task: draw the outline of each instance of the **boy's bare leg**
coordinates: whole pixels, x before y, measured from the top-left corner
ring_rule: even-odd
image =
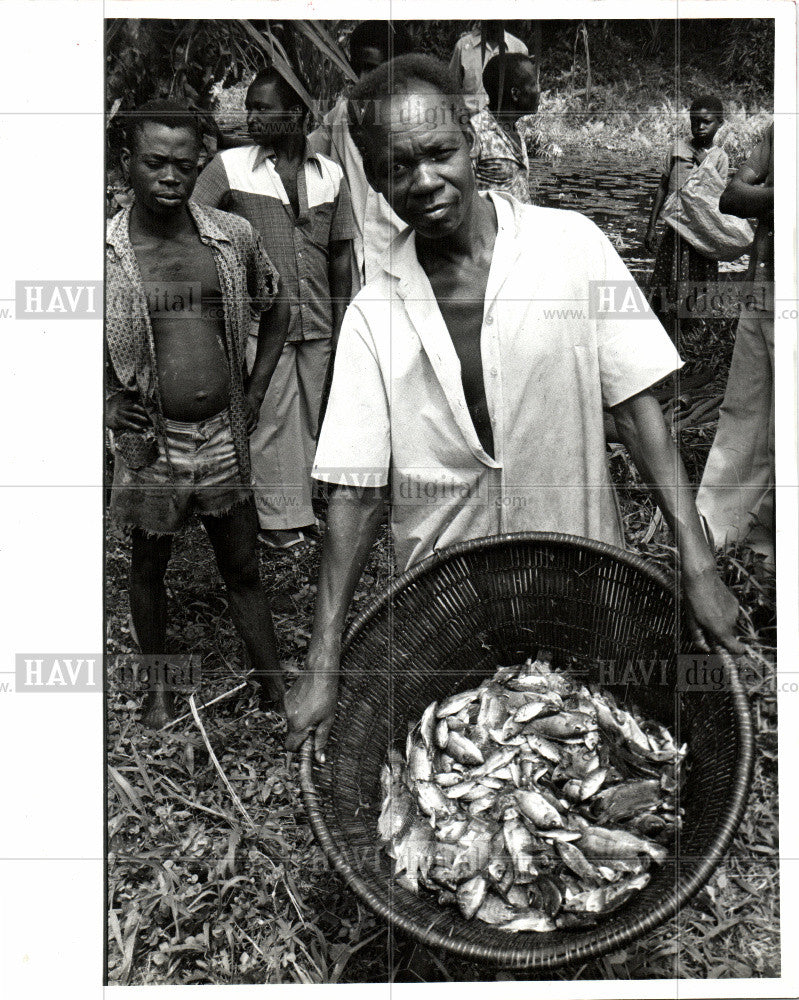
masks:
[[[261,703],[263,707],[272,702],[283,712],[285,689],[277,653],[277,646],[268,599],[260,580],[256,544],[259,524],[254,501],[235,505],[228,513],[217,516],[203,516],[202,520],[214,550],[219,570],[228,591],[231,615],[246,647],[255,676],[261,690]]]
[[[172,548],[172,536],[150,537],[135,527],[132,532],[132,550],[129,583],[129,598],[131,615],[140,651],[143,655],[164,655],[166,643],[166,594],[164,579]],[[174,711],[172,692],[166,688],[164,675],[157,674],[143,706],[142,723],[153,728],[160,728],[173,718]]]

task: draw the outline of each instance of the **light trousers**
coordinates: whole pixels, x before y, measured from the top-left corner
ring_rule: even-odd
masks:
[[[764,555],[773,564],[775,547],[774,394],[774,319],[772,310],[750,309],[743,311],[737,327],[733,356],[715,438],[707,462],[697,497],[697,508],[707,522],[717,546],[741,541]]]
[[[253,487],[260,527],[265,530],[302,528],[314,523],[310,473],[314,459],[322,393],[331,353],[330,338],[286,343],[276,366],[261,408],[258,426],[250,438]],[[253,364],[257,340],[250,335],[247,348],[248,368]]]

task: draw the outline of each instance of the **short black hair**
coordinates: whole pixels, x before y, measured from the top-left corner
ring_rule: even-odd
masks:
[[[453,118],[457,119],[465,133],[470,115],[466,108],[461,87],[447,65],[431,56],[413,53],[387,61],[366,75],[353,89],[348,104],[350,134],[365,161],[369,145],[368,136],[376,124],[377,105],[380,101],[398,94],[414,93],[414,84],[423,83],[437,90],[451,101]]]
[[[375,48],[386,54],[387,59],[413,52],[413,43],[405,28],[390,21],[378,20],[367,20],[357,24],[350,34],[348,41],[348,49],[351,59],[358,52],[366,48]]]
[[[184,128],[193,134],[198,146],[202,149],[203,141],[203,128],[198,113],[186,104],[170,99],[155,99],[147,102],[121,116],[124,126],[125,137],[128,148],[132,151],[136,150],[138,136],[147,121],[173,128]]]
[[[534,64],[530,57],[521,53],[506,53],[498,54],[490,58],[483,69],[482,80],[492,106],[498,102],[499,96],[499,87],[501,67],[504,59],[505,71],[504,90],[506,95],[510,88],[518,82],[520,71],[523,66],[533,68]]]
[[[689,114],[693,115],[701,110],[705,110],[716,115],[723,120],[724,115],[722,101],[715,95],[706,94],[697,96],[693,101],[689,110]]]
[[[257,86],[265,84],[275,84],[282,104],[287,108],[298,105],[307,108],[306,101],[273,65],[260,70],[249,85],[247,89],[247,96]],[[297,70],[292,70],[303,87],[308,90],[307,84]]]

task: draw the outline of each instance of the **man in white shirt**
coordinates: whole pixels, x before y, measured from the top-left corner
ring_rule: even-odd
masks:
[[[456,81],[462,88],[465,104],[472,115],[480,111],[489,105],[489,98],[483,83],[483,70],[490,59],[501,52],[503,37],[505,52],[529,55],[527,47],[521,40],[503,29],[504,21],[485,21],[485,44],[483,45],[481,28],[475,29],[461,36],[456,42],[450,62],[450,69],[453,73]]]
[[[613,247],[592,222],[575,213],[523,205],[500,193],[479,196],[469,158],[469,115],[456,95],[446,67],[426,56],[398,58],[362,80],[351,99],[364,113],[354,138],[362,149],[367,176],[411,229],[397,237],[379,275],[351,304],[344,319],[327,413],[318,444],[313,476],[334,485],[319,576],[317,606],[306,669],[287,696],[288,749],[296,749],[314,727],[316,753],[320,756],[335,714],[341,634],[349,604],[380,524],[384,501],[391,490],[393,535],[398,568],[404,569],[449,543],[509,531],[538,530],[567,532],[622,545],[623,535],[607,465],[602,413],[607,404],[644,480],[650,484],[678,543],[685,596],[699,626],[735,653],[743,650],[733,634],[738,602],[719,580],[695,510],[691,486],[650,387],[682,364],[668,336],[649,310],[633,319],[574,308],[589,295],[590,282],[633,282]]]
[[[329,157],[339,164],[346,178],[350,191],[356,232],[353,244],[353,293],[378,272],[380,259],[396,234],[405,227],[383,196],[374,190],[366,179],[361,155],[350,134],[347,110],[347,95],[343,93],[323,119],[321,126],[308,135],[308,148]],[[359,78],[391,58],[411,52],[411,41],[402,28],[387,21],[362,21],[353,30],[347,43],[352,67]]]

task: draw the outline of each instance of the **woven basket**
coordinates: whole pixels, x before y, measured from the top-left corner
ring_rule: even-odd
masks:
[[[518,970],[551,968],[615,951],[675,915],[708,879],[727,849],[743,813],[751,779],[753,747],[750,711],[732,659],[723,654],[725,681],[719,691],[688,689],[678,682],[677,653],[692,651],[687,631],[678,629],[674,587],[660,571],[639,557],[598,542],[561,534],[527,533],[480,539],[446,549],[403,574],[353,622],[345,637],[339,707],[322,766],[314,761],[310,739],[303,747],[301,778],[304,802],[314,831],[330,862],[362,900],[394,926],[434,948],[442,948],[467,960]],[[408,727],[431,701],[477,685],[500,664],[517,664],[540,648],[552,650],[554,665],[571,655],[623,703],[632,702],[670,728],[678,744],[688,742],[690,767],[681,802],[685,810],[684,828],[673,855],[655,872],[648,886],[591,930],[509,934],[476,920],[467,921],[452,907],[442,907],[422,892],[417,896],[395,882],[375,828],[381,803],[379,773],[390,745],[403,750]],[[621,664],[657,661],[651,680],[611,684],[599,675],[598,660]]]

